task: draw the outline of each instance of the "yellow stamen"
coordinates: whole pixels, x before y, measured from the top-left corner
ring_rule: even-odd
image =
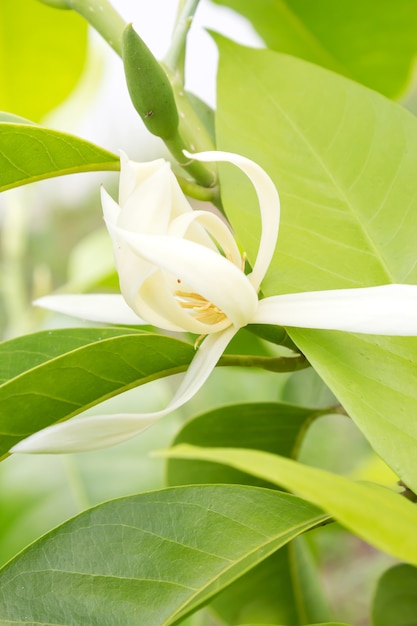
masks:
[[[198,337],[197,338],[194,344],[194,348],[196,351],[199,347],[201,343],[207,335],[203,334]]]
[[[198,293],[178,290],[174,292],[179,304],[183,309],[189,310],[193,318],[204,323],[212,325],[219,323],[227,318],[226,314],[214,304]],[[244,251],[241,258],[241,270],[244,272],[247,256]],[[195,348],[197,348],[202,339],[205,335],[198,337],[195,343]],[[225,250],[225,256],[231,261],[231,253]],[[183,282],[178,277],[177,282],[179,285]]]
[[[241,269],[243,273],[245,269],[246,259],[247,261],[247,256],[246,252],[243,252],[241,259]]]
[[[192,316],[197,320],[204,320],[205,323],[211,324],[215,324],[226,319],[226,315],[215,305],[209,301],[200,294],[192,292],[175,291],[175,295],[177,296],[180,306],[185,309],[189,309],[191,313],[196,313]]]

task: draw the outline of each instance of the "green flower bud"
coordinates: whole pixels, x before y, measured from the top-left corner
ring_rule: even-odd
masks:
[[[176,134],[179,122],[179,118],[172,87],[168,76],[143,41],[134,30],[131,24],[125,28],[123,35],[122,56],[128,89],[133,105],[148,129],[151,133],[164,139],[169,139]]]

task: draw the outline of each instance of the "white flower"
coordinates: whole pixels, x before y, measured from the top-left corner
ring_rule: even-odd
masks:
[[[277,241],[280,212],[278,193],[270,178],[257,164],[242,156],[221,152],[206,152],[188,156],[203,162],[226,161],[238,166],[250,179],[258,196],[262,227],[258,254],[251,271],[245,274],[245,260],[230,230],[218,216],[204,211],[193,211],[182,192],[168,162],[161,159],[145,164],[134,163],[122,154],[119,199],[118,204],[103,190],[102,199],[104,217],[112,239],[122,295],[48,296],[37,301],[40,306],[93,321],[133,324],[148,323],[170,331],[189,332],[205,336],[172,401],[162,410],[148,414],[94,416],[54,425],[27,438],[12,448],[11,452],[67,452],[92,450],[123,441],[135,435],[155,420],[183,405],[201,388],[232,338],[240,328],[250,323],[392,335],[417,335],[417,285],[389,285],[359,289],[322,291],[273,296],[258,301],[258,291],[272,258]]]

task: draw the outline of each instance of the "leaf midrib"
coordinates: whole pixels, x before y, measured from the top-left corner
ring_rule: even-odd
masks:
[[[322,523],[331,516],[324,514],[315,518],[314,522],[309,522],[305,521],[301,523],[294,525],[292,529],[288,529],[284,532],[275,535],[273,538],[269,537],[268,540],[245,553],[245,556],[237,561],[233,561],[229,566],[222,570],[221,574],[212,578],[203,585],[193,594],[177,608],[175,612],[158,626],[173,626],[187,611],[190,604],[200,595],[204,593],[216,579],[220,579],[232,569],[245,561],[251,556],[261,549],[283,539],[284,541],[279,547],[283,547],[292,538],[299,535],[303,530],[306,531]],[[273,553],[268,551],[261,560],[263,560]],[[293,534],[295,528],[301,529],[296,535]],[[291,537],[285,542],[285,537],[291,534]]]

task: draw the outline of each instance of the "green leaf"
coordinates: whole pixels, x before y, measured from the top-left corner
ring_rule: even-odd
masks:
[[[296,457],[304,435],[310,424],[321,415],[331,412],[331,409],[319,410],[279,403],[246,403],[248,404],[227,405],[197,416],[186,423],[173,441],[173,445],[188,443],[196,446],[219,447],[235,447],[259,450],[287,456]],[[192,463],[178,459],[170,459],[167,465],[167,479],[169,485],[180,485],[198,483],[224,483],[249,484],[271,488],[271,483],[249,477],[241,472],[228,466],[196,461]]]
[[[302,626],[310,619],[328,619],[329,613],[310,553],[302,537],[298,537],[242,576],[216,597],[210,605],[225,624],[240,624],[253,619],[263,619],[278,624],[288,624]],[[242,598],[251,598],[246,602],[242,602]]]
[[[53,531],[21,553],[0,572],[0,623],[19,622],[62,625],[91,623],[91,615],[102,626],[112,626],[136,623],[148,626],[168,626],[198,607],[249,569],[298,535],[327,519],[316,508],[293,496],[274,491],[240,486],[199,486],[165,490],[116,500],[87,511]]]
[[[223,621],[232,625],[256,619],[278,623],[304,624],[308,620],[326,619],[328,614],[307,546],[292,542],[244,575],[215,599],[212,606]],[[327,412],[277,403],[250,403],[225,406],[200,415],[185,424],[174,440],[174,445],[186,442],[194,445],[220,447],[236,446],[273,452],[289,456],[295,456],[308,426],[318,417]],[[246,484],[270,487],[271,483],[243,473],[228,466],[200,461],[187,461],[179,459],[169,459],[167,466],[168,484],[225,483]],[[299,588],[310,590],[300,597]],[[250,597],[250,602],[242,602],[242,598]]]
[[[403,109],[375,93],[341,77],[299,60],[269,51],[247,49],[222,39],[218,91],[217,131],[219,149],[240,153],[254,159],[271,175],[279,190],[282,202],[281,230],[277,249],[262,288],[266,296],[281,293],[377,285],[392,282],[417,283],[417,191],[415,175],[417,168],[417,120]],[[392,338],[331,332],[289,329],[289,333],[378,453],[409,486],[417,489],[416,455],[417,433],[412,417],[417,411],[417,340],[413,338]],[[223,168],[222,195],[226,211],[252,263],[256,255],[260,230],[256,201],[245,181],[230,168]]]
[[[176,413],[159,420],[139,436],[122,444],[87,454],[67,455],[13,455],[4,463],[0,463],[0,567],[41,536],[86,509],[111,499],[163,488],[165,484],[164,477],[165,460],[152,457],[150,452],[163,446],[168,447],[173,436],[178,429],[181,417]],[[157,393],[153,384],[147,387],[131,391],[122,398],[118,397],[106,403],[106,412],[112,412],[112,403],[115,411],[134,411],[137,404],[145,402],[154,404]],[[170,384],[157,385],[162,393]]]
[[[87,23],[72,11],[60,12],[44,5],[36,0],[13,0],[13,2],[4,1],[0,3],[0,108],[38,122],[44,115],[63,101],[70,93],[78,82],[84,67],[87,49]]]
[[[374,0],[364,0],[359,3],[343,0],[332,2],[328,0],[316,0],[310,3],[303,0],[259,0],[255,3],[251,0],[215,0],[215,2],[231,7],[249,19],[269,48],[299,57],[349,77],[392,98],[401,96],[410,84],[413,74],[414,60],[417,53],[417,45],[415,34],[417,27],[417,6],[414,0],[404,0],[400,3],[394,3],[390,0],[381,0],[376,8]]]
[[[228,448],[199,448],[185,444],[181,444],[160,454],[169,458],[187,458],[224,463],[295,492],[300,496],[322,508],[347,528],[372,545],[400,559],[413,564],[417,564],[417,507],[400,495],[375,484],[354,482],[344,477],[327,472],[323,470],[303,465],[295,461],[265,452]]]
[[[415,626],[417,623],[417,569],[408,565],[401,564],[390,569],[382,575],[379,581],[374,600],[372,610],[373,626]]]
[[[67,419],[100,402],[124,391],[164,376],[184,371],[192,359],[195,350],[191,345],[175,339],[124,328],[114,329],[75,329],[46,331],[7,341],[0,345],[0,380],[4,381],[0,388],[0,454],[4,454],[16,443],[29,435],[58,421]]]
[[[95,145],[77,137],[64,133],[32,125],[9,123],[0,123],[0,191],[48,178],[69,174],[92,171],[113,170],[119,170],[119,157]]]

